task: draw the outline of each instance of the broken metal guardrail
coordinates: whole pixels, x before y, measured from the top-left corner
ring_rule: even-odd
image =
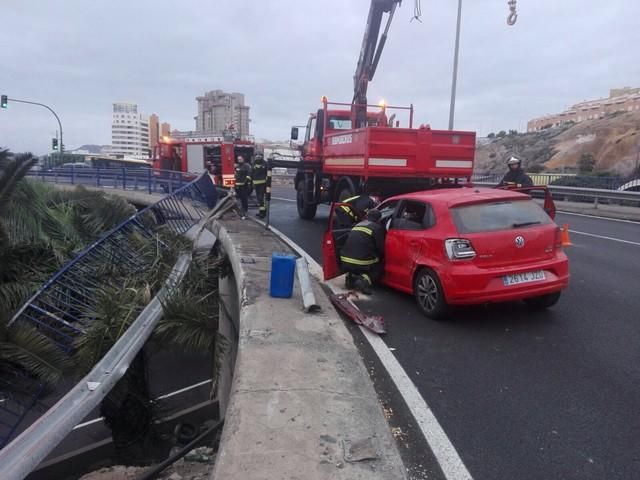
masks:
[[[202,219],[215,202],[217,192],[207,174],[203,174],[195,180],[125,220],[77,255],[57,272],[18,310],[9,323],[9,328],[16,322],[26,322],[35,328],[65,352],[71,352],[75,338],[85,333],[85,327],[93,320],[87,313],[95,310],[96,301],[95,293],[106,286],[100,275],[102,265],[108,264],[132,271],[144,269],[148,266],[141,260],[135,240],[136,235],[153,239],[152,225],[162,225],[181,236]],[[42,393],[42,388],[36,388],[21,395],[6,387],[0,389],[0,446],[1,449],[13,436]],[[162,243],[158,241],[158,248],[165,248]]]
[[[182,254],[178,259],[165,284],[123,335],[87,375],[60,400],[0,452],[0,465],[2,465],[2,478],[8,480],[20,480],[27,476],[66,436],[72,429],[96,407],[122,377],[138,352],[150,336],[163,311],[162,303],[174,290],[184,276],[191,262],[191,254]]]

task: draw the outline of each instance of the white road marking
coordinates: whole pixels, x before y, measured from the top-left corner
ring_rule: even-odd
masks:
[[[583,232],[578,231],[569,229],[569,232],[575,234],[587,236],[602,239],[619,242],[622,243],[635,245],[640,246],[640,242],[635,242],[627,240],[610,237]]]
[[[558,209],[558,213],[565,215],[570,215],[590,218],[606,220],[625,223],[629,223],[633,224],[640,225],[640,222],[631,220],[612,218],[600,216],[585,214],[570,212],[563,211]]]
[[[277,200],[291,202],[295,202],[297,201],[293,199],[289,199],[280,197],[272,197],[274,196],[270,197],[274,200]]]
[[[155,400],[162,400],[188,391],[210,383],[212,382],[212,378],[204,381],[186,387],[157,397]],[[105,417],[99,417],[77,425],[72,429],[74,430],[79,429],[93,424],[103,421]]]
[[[382,339],[360,325],[361,330],[383,365],[402,396],[420,428],[425,439],[429,445],[447,480],[472,480],[472,477],[450,440],[442,428],[428,405],[402,367]],[[271,226],[271,230],[300,255],[306,259],[309,264],[310,273],[322,282],[322,267],[303,249],[292,240],[277,229]],[[328,282],[324,282],[335,294],[336,288]]]

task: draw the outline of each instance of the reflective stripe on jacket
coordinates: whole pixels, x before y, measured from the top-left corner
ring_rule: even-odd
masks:
[[[350,232],[340,255],[341,262],[357,265],[371,265],[379,262],[384,255],[384,240],[385,232],[383,227],[377,223],[366,220],[357,224]]]
[[[243,163],[237,165],[235,169],[235,186],[243,186],[250,183],[251,179],[250,174],[251,176],[251,167],[247,163]]]
[[[253,168],[252,177],[254,185],[265,184],[267,176],[267,165],[263,162],[255,162]]]

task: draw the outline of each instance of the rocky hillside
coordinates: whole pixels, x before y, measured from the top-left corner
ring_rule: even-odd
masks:
[[[640,112],[613,114],[601,119],[585,121],[578,124],[569,124],[561,127],[551,128],[538,132],[520,134],[512,132],[501,138],[489,139],[487,143],[478,147],[476,155],[476,172],[504,172],[507,155],[514,153],[524,158],[525,169],[532,171],[557,172],[577,172],[579,161],[585,154],[591,155],[595,162],[594,172],[606,172],[625,176],[631,174],[635,167],[640,145]]]

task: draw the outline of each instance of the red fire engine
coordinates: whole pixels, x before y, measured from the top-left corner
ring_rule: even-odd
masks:
[[[359,59],[354,77],[354,95],[351,103],[333,103],[322,97],[322,108],[310,115],[302,148],[302,161],[297,164],[298,168],[295,180],[299,216],[304,219],[314,218],[318,204],[342,200],[349,196],[366,191],[383,197],[420,190],[471,178],[475,151],[475,132],[434,130],[424,125],[414,129],[413,120],[413,107],[394,107],[382,105],[369,105],[367,101],[367,88],[374,75],[395,10],[401,0],[372,0]],[[403,112],[408,114],[408,126],[401,128],[395,117]],[[388,16],[384,31],[378,40],[381,25],[385,12]],[[292,127],[291,140],[298,140],[298,127]],[[397,112],[388,118],[387,111]]]
[[[198,133],[191,133],[173,137],[162,137],[154,149],[153,156],[153,167],[157,175],[161,175],[163,171],[179,171],[197,174],[207,169],[212,175],[215,184],[228,187],[234,187],[235,161],[238,155],[242,155],[246,161],[250,162],[255,152],[255,143],[251,137],[240,137],[233,135],[216,136]]]

